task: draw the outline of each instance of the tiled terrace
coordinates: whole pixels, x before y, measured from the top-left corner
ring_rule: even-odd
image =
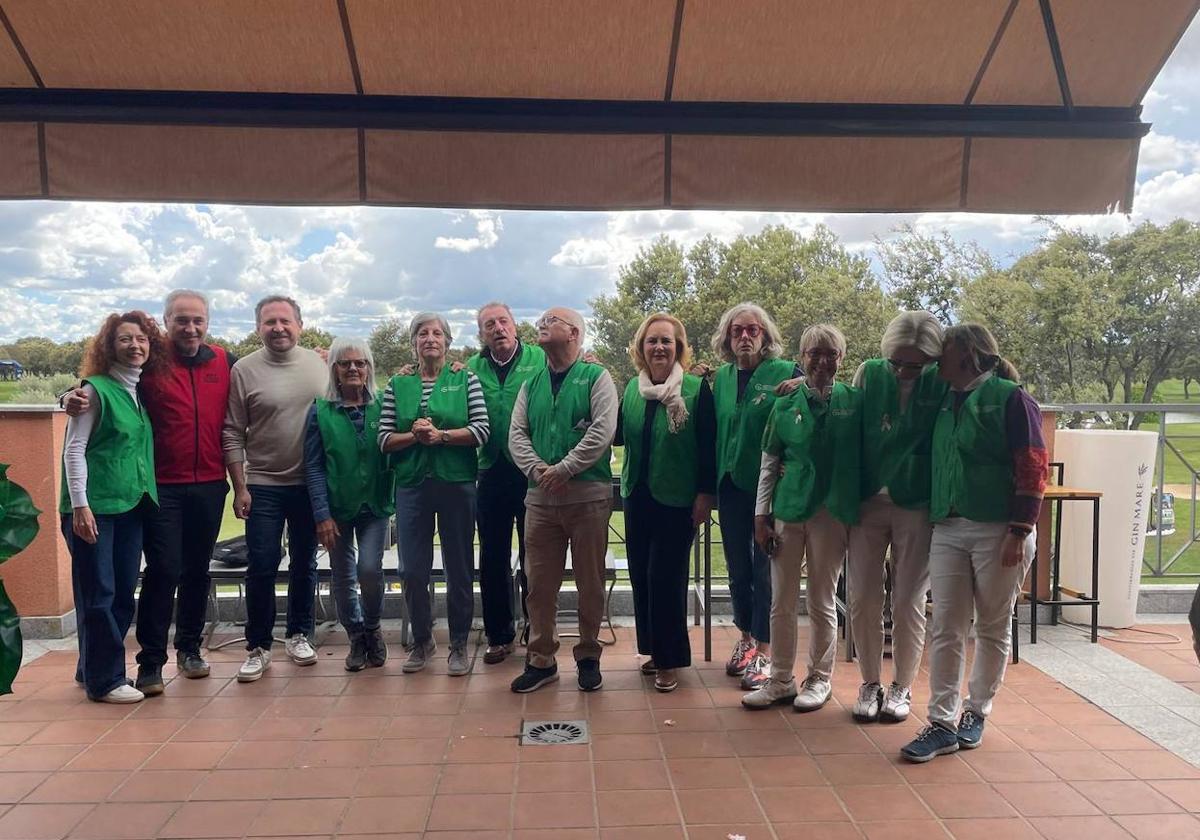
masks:
[[[924,766],[902,765],[895,752],[921,724],[855,726],[846,710],[858,687],[855,669],[839,661],[834,702],[820,712],[800,716],[789,709],[752,713],[737,707],[740,694],[718,663],[696,663],[673,694],[657,695],[637,672],[628,629],[619,629],[620,642],[604,654],[605,687],[591,696],[577,692],[571,671],[555,686],[524,698],[507,691],[519,663],[477,667],[467,679],[448,678],[442,658],[431,672],[403,677],[396,646],[386,668],[348,676],[341,668],[346,648],[326,643],[317,666],[302,669],[278,660],[264,680],[247,686],[232,680],[241,653],[235,646],[213,654],[214,674],[204,681],[171,680],[165,695],[129,708],[88,703],[72,682],[73,653],[49,652],[23,669],[17,694],[0,703],[0,838],[233,838],[254,837],[381,838],[651,838],[804,838],[988,838],[1172,838],[1200,837],[1200,771],[1026,662],[1011,668],[981,750],[944,757]],[[587,717],[593,732],[590,745],[519,747],[515,736],[522,718]],[[733,638],[725,627],[717,631],[716,650],[726,652]],[[921,714],[926,692],[922,675],[914,709]]]

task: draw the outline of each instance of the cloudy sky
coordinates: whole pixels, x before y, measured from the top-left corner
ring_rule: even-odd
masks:
[[[476,211],[373,208],[295,208],[0,201],[0,343],[30,334],[73,339],[94,332],[102,312],[137,306],[158,312],[164,292],[179,286],[205,290],[213,300],[212,332],[236,339],[252,329],[252,303],[263,295],[284,290],[302,302],[306,324],[336,333],[365,335],[382,319],[428,308],[448,313],[458,338],[467,338],[475,306],[494,297],[508,300],[519,317],[531,318],[551,303],[587,309],[587,300],[613,287],[618,268],[662,232],[687,245],[710,233],[725,240],[779,222],[803,231],[824,222],[851,248],[874,254],[874,236],[884,236],[904,222],[978,241],[1004,263],[1034,244],[1045,228],[1030,216],[969,214],[853,215],[649,211],[612,213]],[[1195,21],[1146,97],[1144,117],[1154,128],[1142,142],[1134,216],[1068,217],[1060,222],[1101,232],[1118,231],[1146,220],[1162,223],[1178,217],[1200,219],[1200,24]]]

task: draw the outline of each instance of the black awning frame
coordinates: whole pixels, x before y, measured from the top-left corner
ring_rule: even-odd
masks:
[[[651,134],[798,137],[983,137],[1081,139],[1136,139],[1147,135],[1151,125],[1141,121],[1141,106],[1117,107],[966,105],[900,105],[892,104],[630,101],[362,95],[10,88],[0,90],[0,122],[363,129],[584,134]]]

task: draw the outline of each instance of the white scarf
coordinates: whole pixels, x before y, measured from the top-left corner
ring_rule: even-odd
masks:
[[[638,378],[639,392],[645,401],[656,400],[662,403],[667,410],[669,431],[673,434],[678,432],[686,422],[689,415],[681,391],[684,370],[677,362],[665,382],[661,384],[653,384],[647,371],[641,371]]]

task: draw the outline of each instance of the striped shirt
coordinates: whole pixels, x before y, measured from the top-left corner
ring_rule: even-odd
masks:
[[[482,387],[475,373],[467,370],[468,380],[468,422],[466,427],[475,438],[478,446],[484,445],[490,437],[490,425]],[[395,398],[390,381],[384,394],[380,419],[378,441],[381,448],[390,434],[405,430],[397,430],[396,423]],[[424,414],[435,382],[422,380],[421,414]]]

